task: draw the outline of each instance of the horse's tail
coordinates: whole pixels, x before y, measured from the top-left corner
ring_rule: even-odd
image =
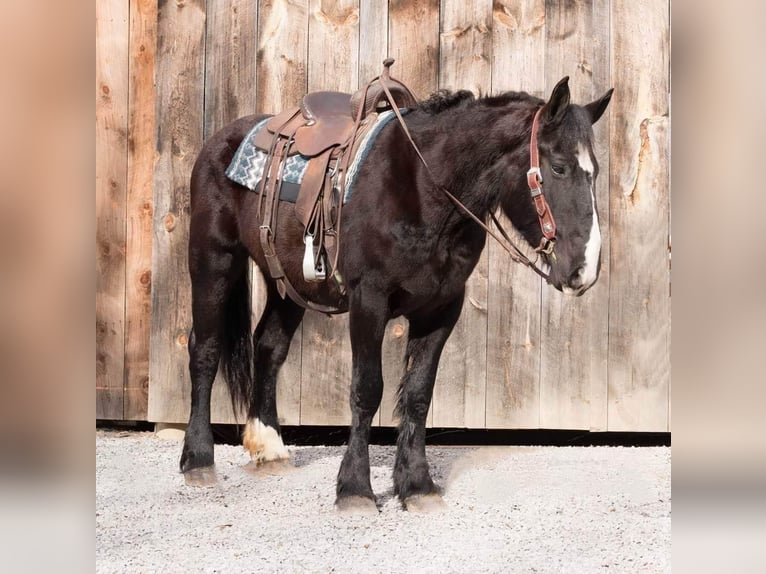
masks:
[[[221,326],[221,370],[229,390],[233,409],[236,418],[240,408],[246,412],[254,391],[253,350],[251,320],[251,298],[248,271],[248,265],[244,265],[240,275],[235,279],[230,291],[225,307],[223,322]]]

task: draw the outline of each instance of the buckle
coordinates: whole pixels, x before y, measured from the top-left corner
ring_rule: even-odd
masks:
[[[555,245],[555,239],[549,239],[543,238],[539,247],[534,250],[539,253],[543,253],[549,256],[552,256],[555,261],[555,251],[554,253]]]
[[[537,166],[532,166],[527,172],[527,176],[529,181],[529,176],[534,175],[536,180],[538,184],[542,185],[543,181],[541,171],[539,167]]]

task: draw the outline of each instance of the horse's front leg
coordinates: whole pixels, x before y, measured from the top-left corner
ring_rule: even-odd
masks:
[[[368,446],[372,420],[380,404],[383,390],[381,348],[388,316],[388,305],[385,296],[362,284],[349,292],[350,332],[352,351],[352,381],[350,395],[350,405],[352,416],[348,445],[338,474],[336,508],[341,511],[378,512],[371,485]]]
[[[434,384],[439,361],[443,348],[459,317],[462,309],[463,298],[462,294],[445,306],[427,314],[409,316],[410,321],[406,363],[407,369],[402,379],[397,408],[397,413],[400,418],[394,474],[394,490],[407,510],[418,511],[434,510],[444,506],[438,488],[431,478],[425,452],[425,424],[432,397]]]

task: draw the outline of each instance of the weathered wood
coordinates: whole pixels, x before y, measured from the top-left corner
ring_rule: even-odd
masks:
[[[156,46],[157,0],[138,0],[130,2],[129,93],[127,224],[125,322],[125,363],[124,420],[147,420],[149,383],[149,345],[151,314],[151,274],[155,121],[155,103],[154,75]]]
[[[205,86],[204,135],[205,139],[235,119],[255,112],[256,80],[256,72],[257,4],[249,0],[207,0],[207,12],[205,55]]]
[[[596,430],[667,430],[669,422],[668,170],[668,1],[633,4],[504,0],[464,3],[448,0],[391,1],[249,0],[223,1],[108,0],[97,5],[97,337],[97,417],[186,422],[189,406],[188,355],[185,347],[190,321],[186,247],[188,228],[188,179],[203,138],[230,120],[253,111],[274,113],[294,104],[309,88],[353,90],[379,73],[386,54],[398,60],[392,72],[425,98],[438,87],[498,92],[518,88],[545,97],[559,77],[569,74],[574,101],[581,103],[602,94],[614,80],[615,96],[607,113],[595,127],[600,174],[597,190],[603,242],[600,284],[579,300],[559,295],[524,268],[515,264],[492,241],[469,284],[464,316],[446,347],[428,425],[509,428],[588,428]],[[278,385],[279,420],[284,424],[347,424],[351,358],[346,318],[328,319],[308,312],[306,324],[296,335]],[[390,426],[405,353],[408,323],[400,318],[388,324],[383,349],[384,395],[377,423]],[[228,395],[219,381],[214,388],[213,420],[233,422]],[[257,319],[264,301],[262,277],[253,276],[253,307]],[[146,369],[150,369],[150,413],[146,413]],[[151,346],[147,324],[151,287]],[[155,107],[152,69],[157,63]],[[156,133],[156,153],[146,142]],[[152,270],[147,261],[153,240]]]
[[[424,99],[438,89],[439,49],[439,21],[440,13],[438,0],[390,0],[389,5],[388,34],[389,38],[389,55],[397,61],[392,70],[392,75],[406,84],[418,98]],[[395,402],[395,389],[389,385],[384,390],[384,401],[387,406]],[[386,422],[386,416],[391,416],[390,411],[381,411],[381,424],[398,424],[393,417]],[[433,417],[434,411],[432,402],[427,421],[428,426],[433,426]]]
[[[609,299],[608,410],[608,430],[666,431],[668,427],[670,318],[669,265],[668,93],[669,89],[669,9],[667,0],[655,0],[646,2],[612,4],[612,29],[611,47],[613,63],[612,75],[615,91],[612,112],[611,134],[612,152],[610,172],[611,194],[611,275]]]
[[[347,315],[328,317],[315,312],[307,312],[303,323],[301,424],[348,424],[350,420],[348,394],[351,378],[351,352]],[[308,91],[333,90],[347,92],[355,91],[358,81],[359,6],[357,0],[345,0],[338,2],[312,0],[309,23],[309,49],[311,56],[308,69]]]
[[[96,295],[96,339],[97,343],[96,366],[96,417],[104,419],[123,419],[124,356],[125,350],[125,277],[126,229],[125,225],[128,148],[128,104],[129,16],[127,3],[122,0],[110,0],[96,3],[96,214],[97,220],[96,249],[97,290]]]
[[[490,91],[491,81],[492,36],[490,32],[492,24],[492,3],[488,0],[481,2],[470,3],[457,0],[441,0],[441,24],[439,62],[439,87],[452,90],[463,89],[471,90],[476,96],[485,95]]]
[[[360,39],[359,46],[359,58],[358,87],[362,86],[380,74],[382,70],[382,63],[388,54],[388,0],[365,0],[360,3],[359,20],[360,18],[359,35]]]
[[[397,61],[392,70],[392,75],[406,84],[418,98],[424,99],[436,90],[438,83],[439,51],[439,0],[390,0],[389,5],[389,54]]]
[[[304,321],[302,356],[301,401],[301,425],[346,425],[350,423],[349,393],[351,378],[351,351],[348,333],[348,315],[329,317],[320,316],[312,311],[307,311]]]
[[[240,117],[254,113],[255,108],[256,52],[256,3],[246,0],[207,0],[206,12],[204,130],[205,140],[230,122]],[[245,420],[246,412],[233,413],[228,391],[220,371],[213,389],[211,404],[211,418],[213,422],[240,422]]]
[[[389,321],[386,329],[382,349],[384,389],[377,423],[381,426],[396,426],[399,420],[394,415],[397,400],[397,393],[400,383],[405,371],[405,363],[406,349],[409,331],[409,325],[407,319],[402,317]]]
[[[256,98],[256,112],[275,114],[296,103],[307,90],[307,73],[308,61],[307,44],[308,14],[308,0],[261,0],[259,5]]]
[[[447,342],[440,363],[433,398],[433,425],[439,427],[465,427],[480,428],[485,426],[486,374],[488,270],[488,254],[486,248],[466,285],[466,295],[460,319]],[[467,3],[457,0],[443,0],[441,6],[439,88],[452,90],[469,89],[478,95],[489,93],[491,81],[491,57],[492,41],[489,32],[491,26],[492,10],[491,2]]]
[[[157,95],[157,158],[154,183],[154,245],[152,263],[152,300],[150,384],[148,418],[153,421],[172,422],[186,422],[188,418],[190,389],[187,346],[191,323],[190,285],[188,276],[187,253],[189,222],[189,179],[194,161],[202,146],[203,128],[205,17],[205,4],[203,0],[187,0],[183,2],[164,2],[159,6],[156,85]]]
[[[388,54],[388,0],[374,0],[360,2],[359,85],[370,81],[381,73],[383,68],[382,63]],[[380,408],[376,417],[376,424],[383,426],[395,426],[394,415],[397,390],[404,372],[404,358],[406,351],[408,324],[406,318],[399,318],[390,322],[387,326],[382,349],[384,388]]]
[[[491,428],[535,428],[539,426],[540,399],[540,305],[541,279],[526,268],[513,262],[502,248],[490,240],[489,245],[488,309],[486,415],[486,427]],[[545,54],[545,4],[543,0],[531,2],[506,0],[494,2],[493,19],[492,89],[495,94],[507,90],[521,90],[543,97],[545,84],[544,70]],[[526,245],[520,235],[513,233],[515,243],[520,246]],[[506,229],[511,229],[509,221],[502,215],[501,220]],[[532,258],[532,252],[528,248],[527,253]]]
[[[308,37],[310,57],[308,61],[308,91],[325,90],[332,90],[344,92],[352,92],[358,87],[359,19],[359,0],[310,0],[310,12]]]
[[[540,427],[606,430],[607,339],[609,284],[609,268],[603,264],[598,282],[583,297],[573,298],[547,286],[542,289],[542,334],[540,398]],[[561,77],[568,76],[572,101],[581,104],[587,103],[602,95],[608,89],[609,73],[609,24],[608,3],[604,0],[588,3],[548,3],[546,10],[546,91],[548,95]],[[595,141],[603,176],[598,178],[595,193],[603,242],[602,259],[608,262],[609,212],[608,175],[608,131],[601,129],[609,121],[607,113],[598,127],[599,138]]]
[[[593,127],[596,148],[595,152],[600,171],[595,190],[602,238],[601,272],[599,281],[608,286],[611,279],[610,260],[610,220],[611,202],[610,189],[611,147],[610,142],[611,102],[610,107]],[[612,87],[610,39],[611,35],[611,0],[600,0],[593,3],[593,16],[594,30],[592,38],[593,49],[596,56],[592,63],[592,74],[594,86],[594,98],[599,97],[608,89]],[[590,420],[589,429],[593,431],[604,431],[608,430],[608,334],[608,309],[602,319],[601,327],[607,332],[603,335],[601,353],[607,364],[606,376],[602,379],[595,378],[591,380],[590,391]],[[608,305],[609,289],[605,292],[597,290],[601,306]]]
[[[259,5],[256,98],[256,112],[275,114],[296,103],[307,90],[307,50],[308,6],[307,2],[266,1],[262,0]],[[286,361],[279,373],[277,389],[277,404],[280,424],[300,424],[302,361],[302,325],[294,335]],[[265,304],[265,282],[259,270],[254,270],[252,277],[254,316],[259,318]]]

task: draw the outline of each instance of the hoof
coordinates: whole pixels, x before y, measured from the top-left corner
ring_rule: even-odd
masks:
[[[434,493],[424,495],[413,495],[406,498],[403,502],[405,509],[410,512],[419,513],[436,513],[446,511],[448,508],[441,495]]]
[[[295,469],[289,459],[278,460],[262,462],[252,461],[242,467],[250,475],[258,477],[269,476],[279,476],[287,474],[294,471]]]
[[[217,483],[217,479],[214,465],[187,470],[187,471],[183,473],[186,485],[194,487],[214,487]]]
[[[379,512],[375,501],[369,498],[360,496],[346,496],[348,497],[338,498],[335,503],[336,511],[342,514],[355,515],[369,515],[378,514]]]

